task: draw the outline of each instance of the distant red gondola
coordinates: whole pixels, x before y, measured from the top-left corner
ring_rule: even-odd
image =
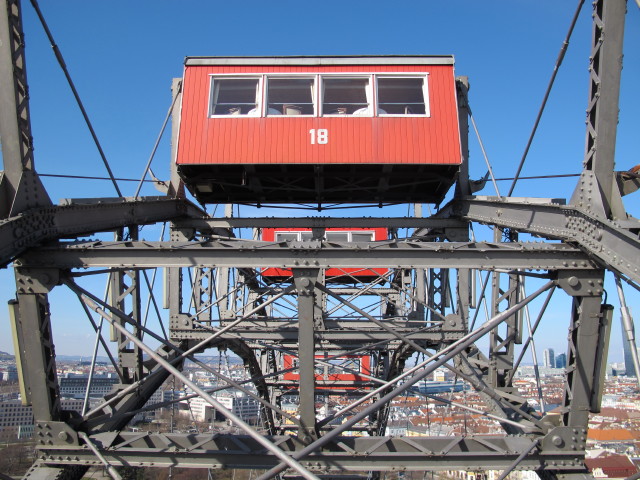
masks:
[[[352,243],[387,240],[389,231],[385,228],[356,228],[348,229],[330,228],[325,231],[324,239],[329,242]],[[369,281],[387,273],[389,269],[381,268],[366,269],[362,268],[330,268],[325,271],[325,282],[339,282],[352,283],[360,281]],[[262,233],[262,240],[272,242],[300,241],[313,238],[310,228],[263,228]],[[268,282],[285,281],[292,278],[292,270],[282,268],[267,268],[262,271],[262,278]]]
[[[332,389],[349,390],[359,388],[353,383],[358,382],[367,382],[368,380],[365,376],[371,376],[371,357],[368,355],[348,355],[324,361],[325,364],[318,363],[317,360],[322,360],[327,357],[320,355],[315,355],[316,360],[315,379],[319,386],[325,389]],[[291,355],[283,355],[283,366],[285,370],[297,367],[297,358]],[[286,381],[299,381],[300,377],[298,370],[284,373],[283,378]],[[352,386],[339,385],[331,384],[334,383],[350,383]]]

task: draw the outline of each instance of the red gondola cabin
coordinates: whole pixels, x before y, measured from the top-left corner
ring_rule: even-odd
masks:
[[[367,382],[368,380],[364,375],[371,376],[371,357],[368,355],[348,355],[346,356],[326,360],[324,365],[317,363],[315,371],[315,380],[319,387],[326,389],[335,389],[352,390],[360,387],[353,385],[356,382]],[[283,355],[283,362],[284,369],[291,369],[297,367],[297,358],[291,355]],[[298,382],[300,378],[298,371],[296,370],[284,373],[283,378],[286,381],[291,381]],[[315,355],[316,360],[323,360],[325,355]],[[348,382],[352,386],[345,386]]]
[[[325,231],[324,240],[331,242],[350,243],[380,241],[388,239],[388,230],[384,228],[353,228],[349,229],[329,228]],[[360,281],[370,281],[388,272],[387,268],[375,268],[371,269],[361,268],[330,268],[325,271],[325,281],[332,282],[352,283]],[[270,242],[303,241],[311,238],[312,233],[310,228],[262,228],[262,240]],[[273,268],[265,268],[262,272],[262,276],[265,281],[270,282],[291,280],[293,272],[289,269],[271,267]]]
[[[440,202],[453,182],[461,164],[460,135],[453,60],[452,56],[386,56],[376,57],[188,57],[185,63],[177,154],[178,171],[195,197],[203,203],[328,203]]]

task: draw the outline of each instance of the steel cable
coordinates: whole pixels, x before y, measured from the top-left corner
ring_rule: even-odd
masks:
[[[583,4],[585,0],[579,0],[578,5],[574,14],[566,37],[563,43],[555,63],[554,69],[548,85],[540,108],[535,121],[522,157],[518,166],[515,177],[507,194],[509,198],[512,194],[520,174],[540,121],[560,66],[563,60],[573,31]]]
[[[70,75],[62,55],[52,35],[36,0],[31,0],[31,3],[44,29],[59,64],[62,69],[65,76],[79,107],[103,162],[107,170],[110,179],[119,197],[123,197],[106,157],[90,120]]]

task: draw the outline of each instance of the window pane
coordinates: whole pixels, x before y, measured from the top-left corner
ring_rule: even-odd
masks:
[[[367,78],[343,78],[341,79],[323,78],[323,114],[328,115],[338,115],[342,114],[347,115],[364,115],[368,114],[369,106],[366,90],[369,82]]]
[[[426,112],[423,86],[424,84],[424,78],[378,78],[378,98],[379,114],[420,114],[424,115]]]
[[[340,374],[348,374],[353,375],[354,373],[350,371],[346,371],[345,368],[356,372],[360,372],[361,367],[360,362],[360,358],[341,358],[329,360],[328,373],[333,375]]]
[[[371,232],[352,232],[352,241],[355,242],[368,242],[373,241],[373,233]]]
[[[283,79],[269,78],[268,83],[268,115],[314,115],[313,94],[314,83],[312,79]]]
[[[258,115],[256,99],[259,79],[227,79],[215,78],[213,81],[213,90],[211,111],[213,115]]]
[[[340,242],[348,242],[349,240],[349,236],[348,232],[326,232],[325,237],[327,241]]]
[[[279,232],[275,234],[275,240],[276,242],[289,241],[294,241],[298,240],[298,233],[296,232],[289,232],[285,233],[281,232]]]

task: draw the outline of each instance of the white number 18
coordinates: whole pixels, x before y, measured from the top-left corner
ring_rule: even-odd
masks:
[[[328,144],[328,129],[309,129],[310,138],[310,142],[312,145],[316,144]]]

